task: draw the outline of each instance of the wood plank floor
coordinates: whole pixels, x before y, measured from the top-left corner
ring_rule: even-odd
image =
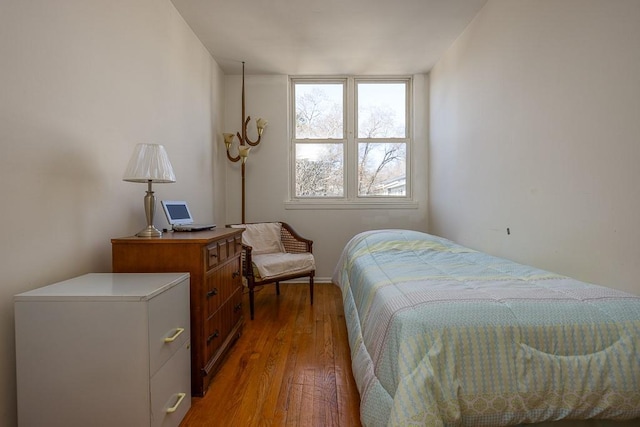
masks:
[[[245,325],[243,334],[227,357],[204,398],[193,398],[192,405],[180,427],[220,426],[359,426],[359,397],[352,374],[350,356],[340,290],[334,284],[315,284],[314,289],[314,305],[310,307],[308,284],[281,284],[281,294],[277,297],[274,285],[262,287],[256,294],[255,320],[250,320],[248,309],[248,295],[245,294]]]

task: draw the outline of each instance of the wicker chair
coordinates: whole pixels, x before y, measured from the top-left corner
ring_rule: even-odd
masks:
[[[280,281],[305,277],[309,277],[310,302],[313,306],[313,290],[315,270],[315,261],[312,254],[313,241],[302,237],[289,225],[283,222],[266,223],[231,224],[226,226],[237,228],[246,228],[243,233],[242,270],[249,291],[250,311],[251,318],[253,321],[255,308],[254,297],[254,288],[258,286],[275,283],[276,287],[276,295],[280,294]],[[265,227],[270,227],[274,226],[273,230],[279,229],[279,242],[271,242],[267,243],[277,245],[279,250],[265,250],[269,253],[255,251],[259,248],[250,246],[249,234],[256,227]],[[286,258],[287,267],[274,268],[275,273],[261,276],[260,271],[264,263],[268,264],[275,260]],[[274,231],[273,240],[277,240],[277,231]]]

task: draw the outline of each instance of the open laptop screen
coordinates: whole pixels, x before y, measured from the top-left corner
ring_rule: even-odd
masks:
[[[166,201],[162,200],[162,205],[169,224],[175,225],[193,224],[193,219],[187,205],[186,201]]]

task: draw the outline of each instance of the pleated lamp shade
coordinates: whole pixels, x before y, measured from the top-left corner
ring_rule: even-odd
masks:
[[[166,150],[162,145],[156,144],[137,144],[131,157],[123,177],[124,181],[145,183],[149,181],[156,183],[172,183],[176,181],[172,166],[169,160]]]

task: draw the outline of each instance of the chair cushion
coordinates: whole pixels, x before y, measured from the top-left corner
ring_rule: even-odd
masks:
[[[258,271],[261,280],[271,279],[278,276],[286,274],[291,274],[309,272],[315,269],[315,260],[312,253],[271,253],[252,256],[252,260],[254,265]]]
[[[252,255],[256,255],[273,253],[284,252],[284,248],[281,241],[281,223],[274,222],[272,223],[242,224],[230,226],[234,228],[244,228],[245,230],[242,235],[242,239],[243,243],[252,247]]]

